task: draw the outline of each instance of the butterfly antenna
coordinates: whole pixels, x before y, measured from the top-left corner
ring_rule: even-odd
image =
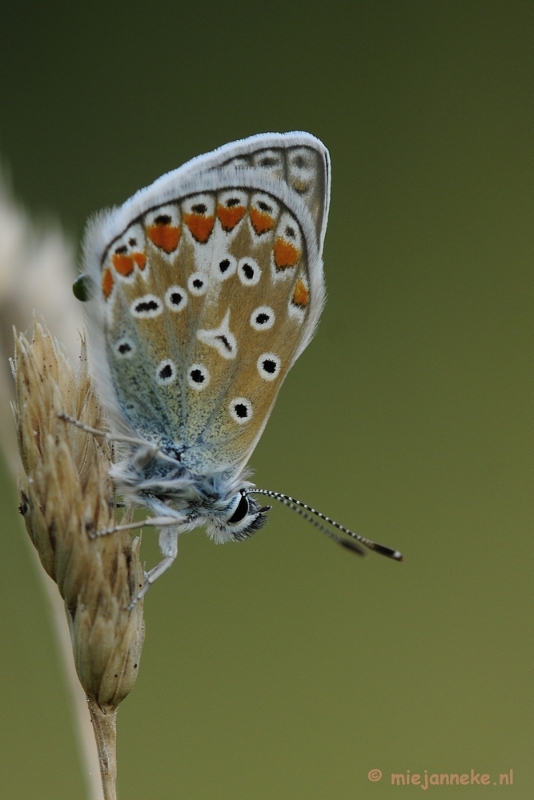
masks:
[[[308,505],[287,495],[270,490],[258,489],[249,489],[246,494],[259,494],[267,496],[280,502],[296,512],[334,541],[346,548],[361,555],[367,554],[365,548],[398,561],[403,561],[403,556],[399,551],[375,542],[354,532]],[[317,521],[314,517],[315,516],[352,538],[348,539],[338,535]]]

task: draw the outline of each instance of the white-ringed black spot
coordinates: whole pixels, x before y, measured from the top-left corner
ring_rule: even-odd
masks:
[[[127,253],[128,249],[126,245],[124,245],[117,247],[114,252],[117,254],[122,255]]]
[[[191,294],[195,296],[202,296],[207,290],[207,279],[205,275],[199,272],[195,272],[189,277],[188,282],[188,288]]]
[[[241,200],[239,198],[233,197],[226,200],[225,205],[227,208],[231,208],[237,206],[241,204]]]
[[[279,357],[274,353],[271,352],[260,355],[257,361],[257,368],[261,378],[268,381],[272,381],[279,375],[281,367],[281,362]]]
[[[232,400],[229,405],[230,416],[239,424],[243,424],[251,419],[253,411],[252,408],[252,403],[247,398],[239,397]]]
[[[215,271],[216,277],[220,280],[225,280],[229,278],[234,275],[237,267],[237,263],[234,257],[227,253],[218,263]]]
[[[135,309],[137,313],[144,312],[154,311],[158,309],[159,305],[156,300],[150,300],[146,301],[140,302],[136,305]]]
[[[296,233],[294,228],[288,225],[287,227],[286,225],[285,231],[286,235],[291,238],[295,238],[296,237]]]
[[[238,267],[237,266],[239,278],[242,284],[246,286],[252,286],[257,285],[261,277],[261,269],[258,263],[253,259],[249,257],[246,257],[239,260]]]
[[[116,342],[114,346],[115,352],[119,357],[126,358],[131,358],[135,351],[135,347],[133,343],[129,338],[123,337]]]
[[[134,247],[137,245],[137,241],[135,238],[131,238],[128,240],[128,244],[132,247]]]
[[[260,200],[257,204],[258,208],[262,211],[270,214],[271,212],[272,214],[273,210],[272,206],[271,206],[265,202]]]
[[[153,318],[158,316],[163,310],[163,305],[160,299],[150,293],[133,301],[130,306],[132,315],[138,318]]]
[[[165,297],[165,303],[170,310],[177,312],[183,310],[187,304],[187,293],[183,288],[177,285],[173,285],[166,290]]]
[[[191,207],[192,211],[196,214],[204,215],[205,214],[207,210],[207,206],[203,203],[200,203],[196,204]]]
[[[159,385],[165,386],[173,383],[176,377],[176,368],[174,362],[169,359],[166,359],[160,362],[156,370],[156,380]]]
[[[188,383],[190,387],[197,391],[202,391],[208,385],[210,377],[209,372],[203,364],[196,363],[191,366],[188,371]]]
[[[273,309],[268,306],[259,306],[251,313],[250,323],[253,328],[258,331],[263,330],[268,330],[273,327],[275,320],[275,315]]]

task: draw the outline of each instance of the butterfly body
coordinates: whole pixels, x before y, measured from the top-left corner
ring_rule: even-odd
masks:
[[[216,541],[244,538],[265,523],[265,512],[248,493],[246,465],[267,421],[285,376],[313,335],[324,303],[322,252],[329,206],[330,164],[327,149],[309,133],[262,134],[226,146],[191,161],[135,195],[121,207],[100,215],[90,224],[85,241],[85,264],[90,283],[88,310],[90,352],[99,392],[116,432],[131,438],[112,473],[118,489],[130,502],[147,507],[170,528],[159,538],[167,562],[175,556],[177,534],[203,524]]]

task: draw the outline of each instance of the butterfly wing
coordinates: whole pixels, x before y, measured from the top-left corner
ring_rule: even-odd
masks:
[[[328,153],[322,144],[308,133],[266,134],[231,144],[192,161],[143,190],[120,208],[95,221],[86,238],[86,265],[96,287],[89,308],[91,337],[101,358],[97,365],[105,404],[114,408],[116,419],[176,457],[195,474],[205,475],[241,467],[248,459],[263,430],[285,375],[313,335],[324,301],[322,250],[328,211],[330,176]]]

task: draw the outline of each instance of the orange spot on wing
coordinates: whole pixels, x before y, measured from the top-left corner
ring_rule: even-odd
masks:
[[[146,263],[147,258],[145,253],[141,252],[137,252],[132,254],[132,258],[139,268],[140,270],[144,270]]]
[[[110,269],[106,268],[102,275],[102,288],[104,295],[107,299],[110,295],[114,284],[114,280],[113,275]]]
[[[274,227],[275,221],[271,215],[265,212],[260,211],[253,207],[250,210],[250,217],[252,225],[256,233],[260,235],[270,230]]]
[[[217,215],[224,230],[231,231],[241,220],[244,216],[246,210],[244,206],[224,207],[226,206],[219,205],[217,209]]]
[[[201,214],[185,214],[183,218],[191,233],[196,240],[204,244],[209,238],[214,226],[215,220],[215,216],[205,216]]]
[[[170,253],[176,249],[179,243],[181,236],[181,228],[179,227],[168,224],[162,225],[152,225],[147,228],[147,234],[151,241],[158,247],[162,249],[167,253]]]
[[[301,252],[293,244],[282,238],[278,238],[274,245],[274,258],[277,269],[282,270],[296,265],[300,258]]]
[[[292,299],[293,304],[302,308],[306,308],[309,303],[309,291],[305,284],[303,280],[299,279],[296,284]]]
[[[134,261],[132,257],[128,255],[119,253],[115,253],[112,257],[112,262],[115,268],[118,273],[124,276],[128,276],[133,272],[134,268]]]

